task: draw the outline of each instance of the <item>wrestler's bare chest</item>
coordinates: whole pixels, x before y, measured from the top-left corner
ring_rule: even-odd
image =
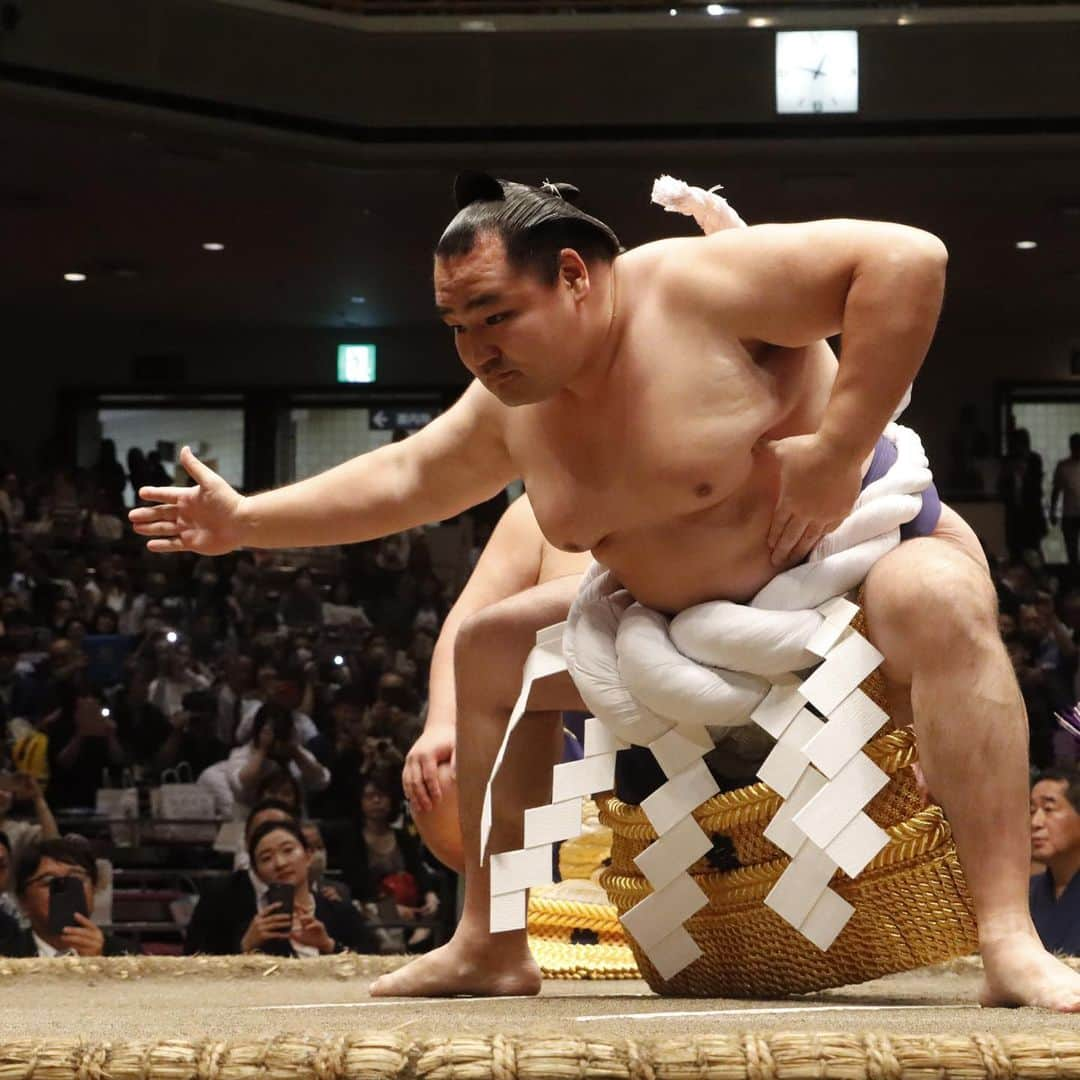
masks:
[[[825,342],[798,351],[702,334],[689,327],[682,339],[665,327],[661,336],[646,325],[623,357],[600,406],[539,406],[512,410],[508,438],[543,533],[554,546],[570,551],[591,550],[595,558],[612,569],[641,602],[670,612],[707,599],[748,599],[778,571],[771,566],[766,540],[778,483],[769,460],[755,450],[761,440],[816,430],[835,375],[835,358]]]

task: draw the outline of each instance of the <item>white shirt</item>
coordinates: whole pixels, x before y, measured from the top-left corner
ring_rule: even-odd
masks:
[[[176,680],[167,676],[156,677],[151,683],[148,692],[148,700],[162,712],[164,716],[169,717],[182,710],[182,698],[190,691],[207,689],[210,684],[204,676],[194,672],[188,672],[182,680]]]
[[[62,953],[58,950],[54,948],[32,931],[33,940],[39,957],[44,957],[53,958],[74,953],[75,949],[69,949]]]

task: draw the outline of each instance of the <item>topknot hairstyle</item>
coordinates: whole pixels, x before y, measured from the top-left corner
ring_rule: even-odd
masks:
[[[614,231],[606,224],[578,208],[579,190],[571,184],[546,182],[536,187],[496,178],[482,172],[466,171],[458,174],[454,186],[454,196],[458,211],[438,242],[435,253],[440,259],[471,253],[479,236],[487,232],[495,232],[503,242],[509,263],[517,269],[533,273],[546,284],[553,285],[558,280],[560,251],[567,248],[577,251],[584,261],[610,263],[623,249]]]

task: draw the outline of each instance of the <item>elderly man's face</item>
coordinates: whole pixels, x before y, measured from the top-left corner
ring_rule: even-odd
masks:
[[[537,402],[549,398],[564,386],[575,366],[575,303],[570,291],[560,282],[549,286],[534,274],[515,269],[507,260],[503,242],[493,231],[480,235],[467,255],[436,259],[434,277],[437,311],[453,333],[458,354],[465,367],[502,403],[511,406]]]
[[[1067,786],[1066,781],[1049,779],[1040,781],[1033,786],[1030,798],[1033,858],[1044,862],[1062,855],[1080,851],[1080,814],[1069,802],[1066,796]]]

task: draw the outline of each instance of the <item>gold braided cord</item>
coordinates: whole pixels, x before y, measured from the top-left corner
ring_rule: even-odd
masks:
[[[462,1080],[571,1080],[795,1080],[819,1076],[847,1080],[910,1080],[915,1077],[975,1080],[1080,1080],[1080,1033],[1062,1024],[1061,1029],[1017,1034],[913,1034],[879,1031],[857,1033],[749,1031],[653,1041],[623,1039],[611,1041],[555,1035],[533,1036],[471,1035],[413,1040],[402,1032],[368,1032],[342,1037],[287,1035],[259,1041],[165,1040],[154,1042],[94,1042],[68,1039],[0,1041],[0,1080],[252,1080]]]
[[[530,934],[529,943],[530,950],[540,966],[545,978],[563,980],[576,980],[641,979],[641,974],[631,948],[625,941],[583,945],[537,937]]]
[[[529,912],[529,933],[539,933],[546,928],[591,930],[600,933],[610,933],[622,935],[617,909],[612,905],[602,905],[569,901],[548,900],[544,898],[530,899]]]

